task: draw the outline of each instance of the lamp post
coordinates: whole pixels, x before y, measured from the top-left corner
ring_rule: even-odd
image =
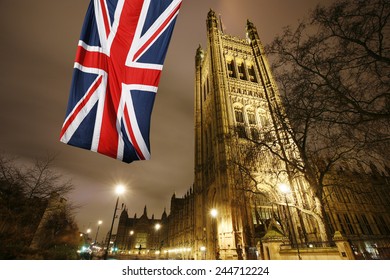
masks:
[[[297,247],[297,251],[298,259],[301,260],[301,258],[298,241],[295,232],[292,217],[289,207],[287,198],[287,194],[291,192],[291,191],[288,185],[284,184],[280,184],[279,187],[280,191],[284,194],[285,201],[287,209],[288,219],[290,220],[291,228],[291,232],[293,239],[294,240],[295,240]]]
[[[160,245],[159,231],[161,227],[162,226],[158,223],[156,224],[155,225],[155,229],[157,233],[157,243],[156,250],[155,254],[156,252],[156,256],[157,258],[160,253],[160,247],[159,249]]]
[[[90,237],[91,230],[89,227],[86,231],[86,242],[90,245],[91,245],[92,239]]]
[[[212,218],[212,229],[213,243],[213,247],[215,254],[215,259],[219,260],[219,252],[217,248],[217,244],[216,227],[216,219],[218,215],[218,213],[217,209],[214,208],[210,210],[210,215]]]
[[[130,249],[129,252],[130,255],[133,249],[133,238],[132,238],[134,234],[134,230],[130,230],[129,235],[129,243],[128,241],[129,246],[128,249]]]
[[[97,243],[97,239],[100,227],[100,226],[102,223],[102,222],[100,219],[98,222],[97,232],[96,230],[95,240],[94,243],[96,244]]]
[[[118,185],[116,189],[116,192],[118,195],[115,206],[114,210],[113,219],[112,217],[112,222],[109,233],[109,237],[107,243],[107,247],[105,252],[104,259],[107,260],[110,243],[111,239],[114,222],[115,221],[116,213],[118,205],[120,194],[124,193],[125,189],[122,185]]]

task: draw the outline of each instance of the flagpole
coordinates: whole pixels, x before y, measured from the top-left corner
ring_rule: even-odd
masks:
[[[123,186],[119,186],[116,188],[116,192],[118,195],[115,206],[113,216],[111,225],[109,233],[108,241],[107,242],[106,249],[104,257],[104,260],[107,260],[108,256],[108,252],[109,250],[112,233],[114,223],[116,215],[116,212],[118,208],[118,206],[120,194],[124,192],[124,188]]]

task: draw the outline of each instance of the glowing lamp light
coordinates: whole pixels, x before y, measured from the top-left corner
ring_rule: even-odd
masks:
[[[283,183],[279,184],[279,189],[282,193],[286,194],[290,193],[291,190],[290,189],[288,185]]]
[[[218,213],[218,212],[214,207],[212,210],[211,208],[210,214],[213,218],[217,217]]]
[[[119,195],[124,193],[125,191],[125,187],[122,185],[118,185],[116,188],[116,192],[115,190],[116,194],[118,194]]]

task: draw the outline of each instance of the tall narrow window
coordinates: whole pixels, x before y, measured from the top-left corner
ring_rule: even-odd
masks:
[[[236,73],[235,69],[234,60],[229,60],[231,61],[227,61],[228,73],[229,77],[236,78]]]
[[[340,228],[341,233],[346,233],[343,220],[341,218],[339,214],[336,214],[336,216],[338,220]]]
[[[235,119],[237,123],[244,123],[243,114],[243,113],[241,108],[236,108],[234,109],[235,115]]]
[[[359,221],[359,224],[361,224],[361,228],[363,229],[363,233],[369,235],[373,235],[373,230],[372,232],[371,226],[365,214],[361,214],[360,217],[361,217],[361,221]]]
[[[350,218],[349,218],[348,214],[344,214],[344,217],[350,234],[354,234],[355,232],[353,225],[351,222]]]
[[[330,229],[331,233],[334,233],[335,231],[335,230],[331,221],[331,213],[329,213],[325,212],[325,220]]]
[[[256,124],[256,120],[254,112],[250,111],[247,113],[248,118],[248,122],[250,125],[254,125]]]
[[[259,115],[260,119],[261,125],[263,128],[269,126],[269,121],[265,114],[263,113]]]
[[[378,216],[376,218],[374,215],[374,220],[381,234],[386,235],[390,234],[390,231],[385,220],[382,216]]]
[[[248,72],[250,81],[253,82],[257,82],[257,79],[255,73],[254,67],[252,64],[249,68],[248,66]]]
[[[239,78],[242,80],[247,80],[245,69],[245,65],[244,62],[241,62],[238,67],[239,74]]]

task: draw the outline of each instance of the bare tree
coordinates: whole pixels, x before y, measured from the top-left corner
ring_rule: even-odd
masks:
[[[273,70],[281,93],[283,104],[279,104],[267,95],[272,126],[263,127],[259,137],[245,137],[252,147],[247,150],[247,158],[261,158],[262,153],[268,153],[285,165],[281,167],[291,182],[298,177],[303,175],[314,194],[315,203],[299,209],[316,217],[322,231],[330,239],[330,233],[325,221],[325,214],[323,202],[324,188],[342,186],[342,176],[334,176],[336,170],[342,166],[347,166],[352,170],[363,165],[370,167],[373,162],[378,165],[385,165],[389,155],[390,135],[389,117],[390,113],[390,26],[388,21],[390,14],[390,2],[381,0],[355,1],[339,1],[327,8],[318,5],[309,18],[301,22],[295,31],[289,27],[266,48],[267,52],[273,59]],[[251,176],[252,180],[258,180],[244,163],[234,162],[243,173]]]
[[[18,179],[23,186],[26,197],[30,198],[34,197],[43,198],[49,198],[52,193],[56,193],[60,195],[64,195],[73,190],[73,186],[69,180],[65,180],[63,176],[58,172],[56,172],[53,164],[56,156],[49,155],[42,160],[36,159],[32,165],[19,170],[18,175]]]
[[[388,148],[390,137],[389,123],[390,111],[390,2],[385,0],[346,0],[337,2],[327,8],[322,6],[317,6],[308,19],[302,21],[296,29],[286,28],[283,34],[275,39],[266,49],[274,59],[273,69],[280,85],[280,89],[287,102],[292,104],[295,111],[297,107],[301,112],[310,109],[309,113],[316,117],[316,122],[326,126],[326,122],[342,131],[347,129],[351,136],[355,140],[366,144],[366,149],[383,152],[383,147]],[[295,129],[303,122],[301,115],[288,114]],[[304,114],[303,118],[309,114]]]
[[[42,223],[43,218],[48,209],[50,200],[54,195],[58,197],[64,197],[73,189],[73,185],[54,169],[53,162],[55,157],[49,156],[43,160],[37,160],[31,165],[23,165],[15,158],[1,153],[0,161],[0,239],[4,245],[0,249],[0,258],[15,257],[27,251],[40,225],[40,234],[45,237],[50,245],[56,246],[66,239],[66,235],[72,232],[72,236],[77,230],[73,217],[74,208],[71,203],[65,203],[57,209],[50,209],[51,214],[49,220],[47,217],[47,223]],[[46,248],[37,247],[40,251]]]

